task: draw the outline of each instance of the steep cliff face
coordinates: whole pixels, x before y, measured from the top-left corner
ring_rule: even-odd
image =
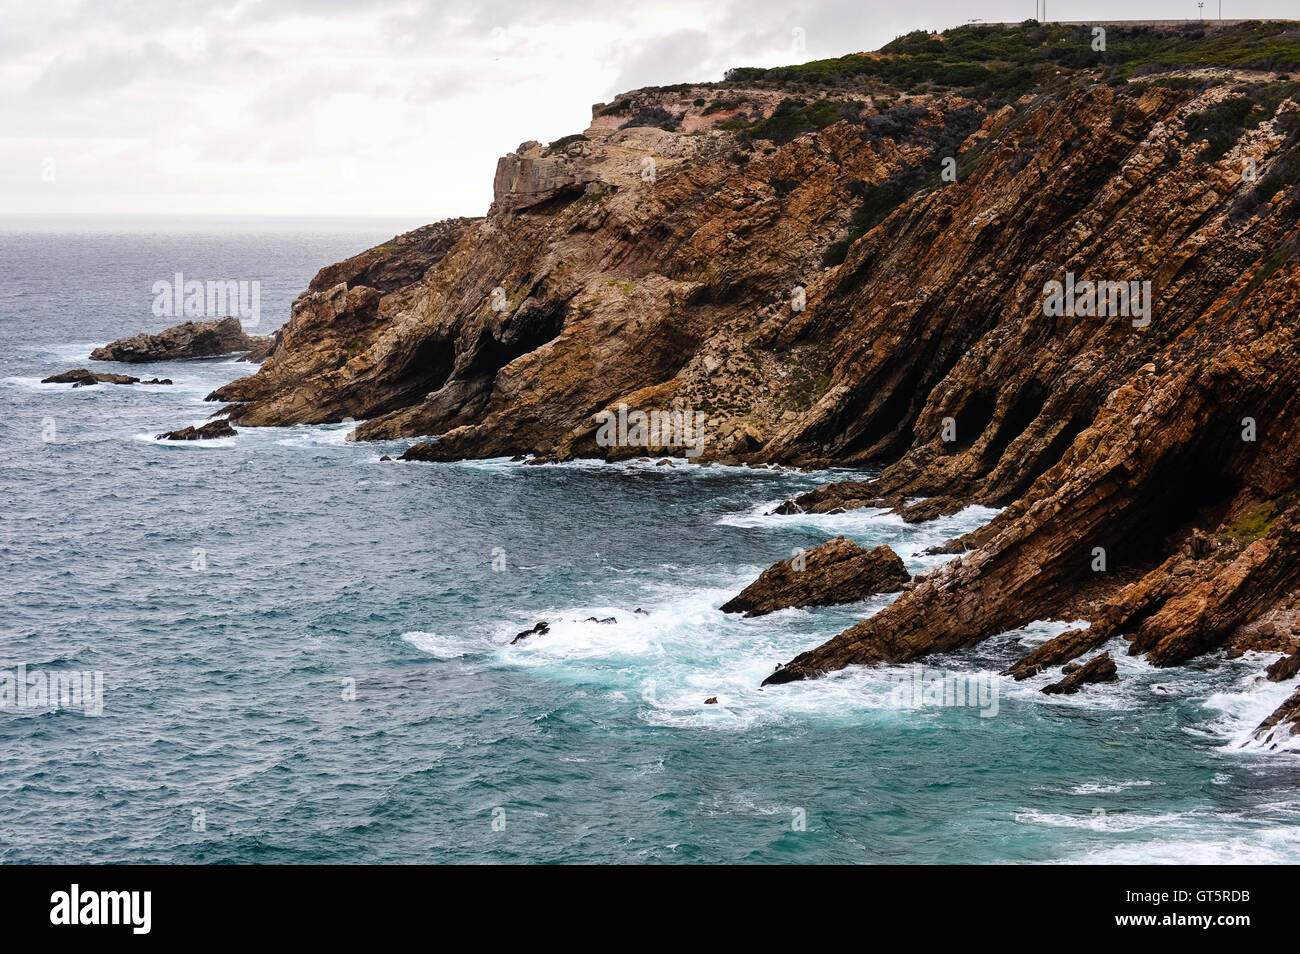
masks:
[[[486,219],[442,222],[322,272],[301,299],[262,370],[215,393],[238,423],[273,424],[364,418],[356,438],[425,437],[404,456],[425,461],[531,453],[541,460],[688,452],[670,442],[601,440],[602,413],[620,406],[701,414],[701,460],[882,466],[878,480],[831,485],[786,503],[787,511],[887,506],[916,521],[979,503],[1005,508],[989,525],[949,549],[964,554],[914,582],[892,606],[783,666],[767,682],[783,683],[855,664],[897,662],[961,648],[1037,618],[1082,618],[1090,624],[1047,643],[1008,670],[1020,678],[1090,651],[1118,635],[1157,665],[1173,665],[1226,644],[1234,633],[1292,600],[1300,581],[1300,344],[1295,317],[1300,297],[1300,87],[1285,71],[1300,68],[1300,33],[1294,25],[1251,25],[1212,32],[1116,31],[1118,54],[1089,57],[1087,33],[1025,25],[902,38],[881,54],[779,71],[740,71],[726,83],[634,92],[594,109],[590,128],[547,147],[528,142],[498,164],[495,201]],[[977,66],[950,61],[973,44],[999,50]],[[1149,81],[1130,81],[1137,55],[1151,57]]]

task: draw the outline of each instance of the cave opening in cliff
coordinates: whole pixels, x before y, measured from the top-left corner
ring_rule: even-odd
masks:
[[[1095,415],[1091,408],[1075,412],[1067,422],[1053,437],[1042,451],[1035,456],[1021,461],[1013,473],[1002,479],[989,499],[994,506],[1004,506],[1024,495],[1041,476],[1061,461],[1076,439],[1093,421]]]
[[[972,394],[966,402],[956,413],[954,418],[955,440],[948,440],[945,434],[945,449],[950,453],[959,453],[969,449],[978,440],[993,421],[996,410],[996,398],[986,390],[981,389]]]
[[[986,471],[996,468],[1008,446],[1025,432],[1042,411],[1046,398],[1045,389],[1036,380],[1032,380],[1019,390],[1010,407],[998,423],[995,433],[987,443],[981,455],[981,461]]]
[[[1213,532],[1219,525],[1244,485],[1240,475],[1217,447],[1204,445],[1187,453],[1166,455],[1139,485],[1137,494],[1118,525],[1123,528],[1123,545],[1116,550],[1115,561],[1118,565],[1157,563],[1165,558],[1193,528]]]

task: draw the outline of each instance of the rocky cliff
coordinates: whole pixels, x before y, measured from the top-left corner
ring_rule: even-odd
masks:
[[[420,438],[404,456],[422,461],[527,454],[539,460],[691,453],[664,431],[608,440],[615,408],[699,416],[701,460],[881,467],[877,480],[832,485],[787,503],[786,510],[889,506],[918,521],[978,503],[1004,508],[991,523],[949,549],[962,555],[913,582],[889,608],[789,662],[767,680],[784,683],[854,664],[903,661],[967,646],[1038,618],[1087,620],[1010,667],[1018,678],[1064,663],[1119,636],[1157,665],[1173,665],[1227,645],[1245,627],[1290,605],[1300,583],[1300,339],[1300,231],[1300,29],[1293,23],[1108,29],[1102,50],[1089,28],[1027,24],[907,35],[880,51],[779,70],[734,70],[725,82],[633,91],[595,108],[589,129],[546,146],[528,142],[499,162],[489,215],[433,225],[322,271],[301,298],[260,372],[215,392],[235,421],[255,425],[364,419],[356,438]]]

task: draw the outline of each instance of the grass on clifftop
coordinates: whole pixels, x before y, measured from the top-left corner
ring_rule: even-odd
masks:
[[[967,25],[933,36],[922,29],[893,40],[877,54],[856,54],[771,69],[740,67],[726,73],[726,85],[777,85],[859,86],[873,81],[911,92],[922,85],[972,90],[976,96],[1013,96],[1043,85],[1059,71],[1104,68],[1111,76],[1126,78],[1177,68],[1216,67],[1268,70],[1300,70],[1300,23],[1285,21],[1253,21],[1213,32],[1196,23],[1180,27],[1106,26],[1106,50],[1094,51],[1092,27],[1046,24],[1028,20],[1017,26]]]

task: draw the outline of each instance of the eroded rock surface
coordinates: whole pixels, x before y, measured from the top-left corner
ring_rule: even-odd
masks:
[[[766,570],[737,596],[722,605],[722,611],[753,617],[792,607],[824,606],[857,601],[876,594],[901,590],[911,577],[900,558],[886,545],[869,551],[845,537],[841,536],[778,563]]]
[[[207,321],[187,321],[156,334],[143,333],[120,339],[93,350],[90,356],[92,360],[136,363],[229,355],[244,352],[264,354],[273,346],[273,336],[250,336],[245,333],[239,319],[231,316]]]
[[[1044,687],[1041,691],[1046,694],[1073,694],[1080,691],[1086,684],[1112,682],[1118,680],[1117,667],[1109,653],[1103,653],[1084,664],[1068,667],[1064,679]]]
[[[197,427],[191,426],[182,429],[164,433],[157,435],[157,439],[162,440],[180,441],[205,440],[237,436],[237,431],[224,419],[218,419]]]

